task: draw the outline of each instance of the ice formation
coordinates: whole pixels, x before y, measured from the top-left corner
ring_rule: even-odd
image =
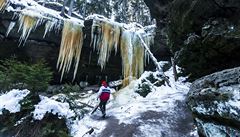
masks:
[[[78,66],[80,59],[81,51],[83,42],[83,38],[82,25],[76,22],[69,20],[65,20],[64,22],[64,26],[62,32],[62,38],[61,43],[58,60],[57,63],[57,68],[62,71],[61,74],[61,81],[65,72],[69,72],[69,71],[71,67],[73,59],[74,61],[74,74],[73,79],[74,81],[77,72]]]
[[[31,0],[20,1],[16,0],[0,0],[0,10],[4,10],[4,7],[8,11],[12,11],[19,14],[19,30],[22,33],[20,37],[20,44],[24,44],[33,30],[40,25],[45,24],[45,31],[43,37],[47,36],[47,33],[53,30],[57,33],[63,24],[61,44],[57,64],[57,68],[61,73],[61,81],[64,75],[64,74],[69,72],[72,66],[74,69],[73,81],[75,79],[78,68],[84,37],[82,29],[83,27],[83,20],[68,16],[67,17],[68,19],[62,17],[59,12],[46,8]],[[112,53],[114,49],[116,55],[119,49],[122,60],[122,71],[124,78],[124,85],[126,85],[132,80],[139,77],[143,73],[144,69],[144,58],[146,58],[146,52],[144,47],[149,46],[152,41],[152,35],[147,33],[146,29],[140,25],[135,23],[129,24],[119,23],[112,20],[99,15],[91,15],[84,20],[92,19],[93,21],[92,29],[91,34],[91,42],[90,46],[92,46],[93,50],[97,52],[99,56],[98,60],[98,64],[103,70],[108,60]],[[8,34],[15,25],[11,22],[9,28],[6,34]],[[15,8],[19,6],[21,8]],[[142,43],[146,43],[145,45]],[[139,34],[141,37],[140,39]]]

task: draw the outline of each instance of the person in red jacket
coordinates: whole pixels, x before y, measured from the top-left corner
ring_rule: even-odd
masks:
[[[106,81],[102,81],[102,85],[99,90],[98,93],[98,98],[100,99],[100,103],[99,106],[101,110],[103,116],[101,117],[105,118],[106,114],[106,106],[108,99],[109,101],[111,90],[108,86]]]

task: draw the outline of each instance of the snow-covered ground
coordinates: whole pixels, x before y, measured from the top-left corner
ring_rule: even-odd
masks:
[[[153,115],[151,120],[149,118],[147,123],[138,125],[135,129],[139,132],[133,136],[142,136],[146,135],[157,136],[162,136],[165,128],[171,124],[171,118],[167,118],[161,119],[155,114],[163,114],[168,113],[172,115],[179,112],[174,112],[178,105],[177,101],[184,101],[187,93],[189,89],[190,83],[183,83],[184,78],[179,78],[179,80],[175,82],[172,73],[172,69],[170,69],[165,73],[169,78],[171,87],[167,86],[163,86],[159,87],[153,86],[152,89],[153,91],[146,96],[145,98],[134,92],[141,80],[150,74],[150,72],[146,72],[142,75],[140,79],[131,82],[130,85],[118,91],[117,92],[113,90],[113,94],[107,106],[107,119],[101,119],[101,113],[98,109],[94,115],[86,114],[83,118],[79,118],[75,120],[70,119],[75,115],[70,108],[68,103],[62,103],[57,101],[53,98],[49,98],[41,96],[41,100],[39,104],[35,105],[35,109],[33,113],[35,119],[41,119],[46,112],[51,112],[67,119],[67,124],[71,132],[71,135],[75,137],[90,136],[101,136],[102,132],[106,130],[105,127],[109,128],[109,122],[118,125],[127,125],[136,124],[136,119],[139,123],[143,122],[143,118],[150,117],[146,115]],[[13,113],[20,110],[20,105],[17,103],[26,96],[30,92],[26,90],[21,91],[19,90],[13,90],[0,96],[0,110],[4,109],[5,108],[9,110]],[[97,99],[97,95],[93,92],[88,92],[88,95],[76,101],[77,102],[79,101],[94,106],[98,103]],[[83,135],[91,129],[94,129],[94,132],[90,135]],[[193,134],[189,132],[189,135],[185,136],[197,136],[195,132]],[[89,108],[89,113],[91,112],[91,108]],[[157,71],[152,74],[156,75]],[[9,102],[9,98],[11,98],[11,102]],[[154,119],[155,116],[158,119]],[[166,122],[168,119],[170,122]],[[166,124],[163,125],[164,121]],[[3,113],[0,111],[1,115]],[[156,124],[159,122],[160,124]]]
[[[141,117],[144,112],[152,111],[153,112],[160,112],[173,111],[177,104],[176,101],[183,101],[189,89],[190,83],[183,83],[184,78],[180,78],[176,83],[174,80],[172,72],[172,69],[171,69],[165,73],[170,79],[171,87],[167,86],[156,87],[152,87],[154,91],[150,93],[144,98],[135,92],[134,92],[141,80],[148,76],[150,72],[146,72],[142,75],[140,79],[132,81],[130,85],[114,93],[107,106],[107,113],[108,117],[113,117],[118,120],[119,124],[134,124],[135,120]],[[101,132],[104,130],[108,123],[108,120],[97,120],[93,117],[100,117],[101,115],[100,111],[97,111],[96,114],[86,116],[82,119],[80,121],[76,121],[71,127],[72,135],[76,137],[82,137],[84,133],[90,130],[92,128],[96,130],[89,136],[100,136]],[[155,133],[157,132],[157,130],[161,131],[161,127],[158,125],[142,125],[138,127],[138,130],[147,130],[142,134],[148,134],[148,130],[151,136],[160,136],[160,133]],[[97,104],[96,99],[96,95],[93,95],[87,98],[80,101],[92,105]],[[192,136],[196,136],[195,134],[194,132]],[[191,136],[191,134],[185,136]],[[156,130],[151,130],[154,129]]]

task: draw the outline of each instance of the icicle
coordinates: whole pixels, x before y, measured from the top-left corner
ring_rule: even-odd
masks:
[[[93,46],[93,50],[94,52],[97,46],[101,40],[100,41],[101,37],[101,25],[99,21],[97,20],[93,20],[93,22],[91,30],[91,39],[90,46],[94,45]]]
[[[122,71],[124,80],[123,81],[123,86],[124,86],[128,85],[130,81],[129,82],[130,71],[130,67],[128,52],[129,54],[128,50],[130,42],[129,33],[130,32],[124,31],[122,32],[121,41],[121,47],[120,45],[121,49],[122,65]]]
[[[120,26],[116,25],[118,24],[113,24],[110,22],[103,20],[98,19],[94,19],[93,22],[92,28],[91,41],[90,46],[93,45],[93,50],[97,49],[99,56],[98,63],[101,67],[103,70],[111,54],[111,52],[113,49],[114,47],[115,51],[115,55],[117,52],[117,48],[118,48],[121,30]]]
[[[117,51],[119,43],[120,36],[121,32],[121,28],[119,26],[115,25],[114,26],[114,39],[113,37],[114,41],[113,39],[114,43],[115,55],[117,54]]]
[[[94,31],[95,29],[95,23],[96,25],[95,20],[93,20],[93,23],[91,29],[91,40],[90,45],[91,47],[94,42],[95,44],[95,39],[96,39]],[[94,44],[93,47],[95,46]],[[94,49],[95,49],[95,48],[94,47]]]
[[[15,25],[17,23],[13,21],[11,21],[7,30],[6,35],[7,37]]]
[[[64,26],[62,32],[62,38],[61,43],[57,65],[58,70],[61,71],[61,82],[64,74],[65,73],[69,72],[69,71],[71,67],[73,59],[74,61],[74,73],[73,80],[75,79],[80,59],[81,51],[83,42],[83,38],[82,25],[79,24],[69,20],[65,20],[64,22]]]
[[[0,11],[2,11],[6,8],[9,3],[8,0],[0,0]]]
[[[130,24],[129,25],[116,23],[107,20],[103,18],[98,17],[100,18],[94,16],[93,19],[92,32],[91,37],[91,41],[90,46],[93,45],[93,50],[97,50],[99,55],[98,62],[98,63],[101,67],[103,70],[108,60],[112,50],[115,49],[115,53],[116,55],[118,49],[118,45],[120,45],[120,50],[122,61],[122,72],[124,80],[123,81],[123,86],[124,86],[128,85],[131,80],[140,77],[144,70],[145,59],[144,58],[149,56],[145,55],[145,50],[141,44],[141,40],[139,39],[138,34],[146,34],[146,32],[144,31],[142,26],[136,23]],[[145,39],[148,41],[146,45],[150,45],[150,39]]]
[[[46,34],[54,29],[54,30],[58,30],[59,28],[58,24],[60,24],[57,19],[52,19],[54,20],[48,20],[45,25],[45,31],[43,37],[44,38],[45,38]]]
[[[131,81],[132,80],[140,77],[144,70],[144,58],[145,56],[144,51],[145,53],[144,48],[141,44],[141,42],[136,31],[137,30],[123,30],[121,40],[121,48],[122,66],[123,70],[122,71],[124,78],[123,82],[123,86],[124,86],[128,85]]]
[[[138,34],[134,33],[133,40],[132,39],[134,47],[133,54],[133,67],[132,69],[133,73],[133,77],[137,78],[140,77],[141,73],[142,74],[144,70],[144,57],[145,57],[144,53],[144,49],[142,45],[141,44],[140,40],[137,35]]]
[[[19,21],[20,23],[18,33],[21,29],[22,31],[22,33],[19,40],[20,40],[20,41],[19,45],[23,44],[24,45],[29,35],[34,28],[35,30],[38,25],[39,24],[43,21],[42,20],[36,17],[34,17],[27,15],[23,14],[19,14]]]
[[[105,67],[106,63],[108,60],[114,45],[113,46],[114,42],[113,31],[113,27],[110,23],[106,22],[104,22],[101,24],[102,30],[102,34],[101,32],[102,36],[101,35],[102,39],[102,42],[100,43],[98,43],[97,48],[99,52],[99,56],[98,63],[101,67],[102,70]]]
[[[102,26],[102,36],[103,34],[102,39],[103,37],[101,45],[97,45],[99,46],[97,47],[99,52],[98,64],[102,67],[100,68],[103,69],[106,63],[106,61],[108,54],[107,56],[108,52],[108,50],[109,46],[108,48],[109,33],[109,26],[107,24],[103,23]]]

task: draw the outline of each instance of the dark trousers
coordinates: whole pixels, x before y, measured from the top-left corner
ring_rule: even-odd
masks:
[[[106,107],[106,105],[107,101],[102,101],[101,99],[99,106],[101,111],[103,115],[105,115]]]

